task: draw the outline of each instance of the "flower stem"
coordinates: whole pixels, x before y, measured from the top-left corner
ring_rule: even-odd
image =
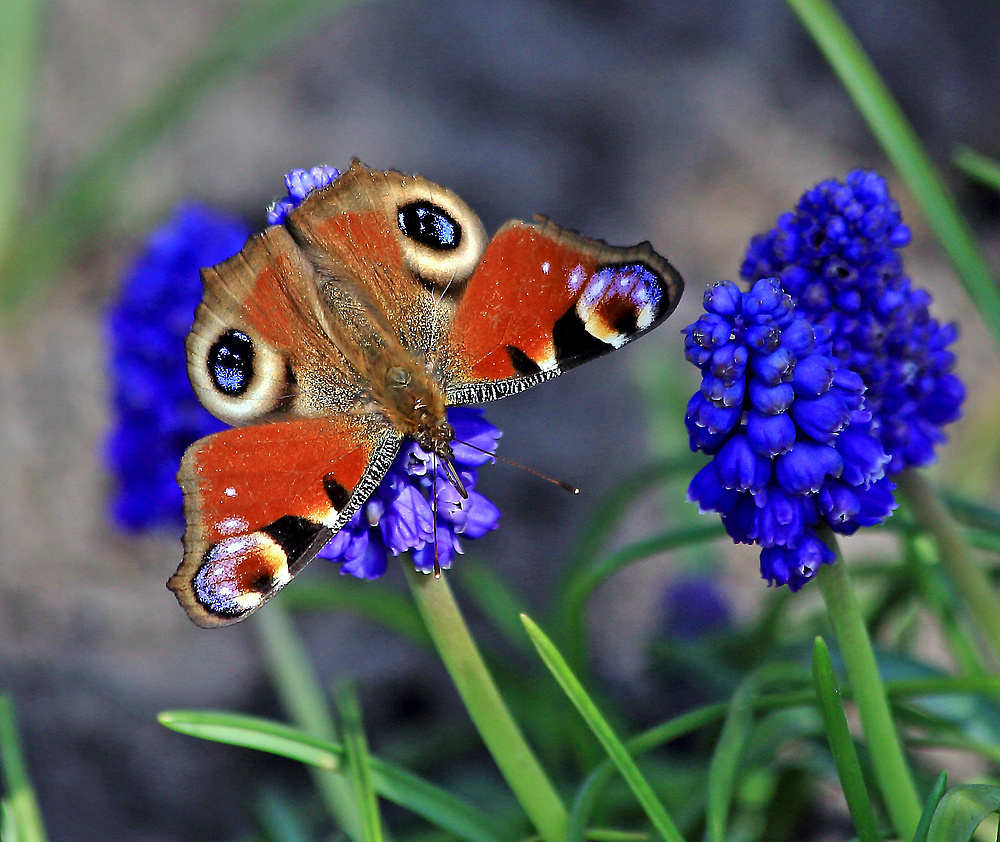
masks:
[[[992,584],[984,572],[971,559],[968,546],[962,538],[952,517],[919,471],[907,469],[896,478],[897,484],[914,516],[914,520],[931,535],[937,548],[940,563],[946,568],[966,604],[980,631],[989,644],[996,658],[1000,661],[1000,601]]]
[[[568,818],[566,808],[506,706],[466,625],[445,577],[437,578],[417,572],[410,563],[404,563],[407,580],[419,611],[434,643],[479,733],[512,791],[544,842],[559,842],[565,839]]]
[[[922,806],[892,718],[885,690],[880,680],[872,645],[835,536],[829,528],[822,528],[819,535],[836,554],[835,564],[823,566],[817,575],[829,618],[832,624],[858,711],[865,740],[869,750],[878,783],[891,820],[900,838],[911,839],[920,820]]]

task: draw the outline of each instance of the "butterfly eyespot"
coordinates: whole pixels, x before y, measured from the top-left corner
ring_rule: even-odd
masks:
[[[459,223],[441,207],[426,200],[419,200],[402,206],[398,211],[398,222],[401,232],[407,237],[422,245],[441,251],[450,251],[459,247],[462,239],[462,229]]]
[[[208,372],[212,382],[219,392],[232,397],[238,397],[246,392],[253,378],[254,372],[254,349],[252,340],[243,332],[231,329],[217,338],[210,348],[207,359]]]

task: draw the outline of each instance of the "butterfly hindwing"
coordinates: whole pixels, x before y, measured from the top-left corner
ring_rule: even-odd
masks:
[[[447,342],[449,359],[453,361],[453,381],[446,384],[451,403],[479,402],[511,394],[619,347],[655,327],[675,309],[684,285],[677,271],[647,243],[620,249],[576,234],[540,218],[534,224],[510,221],[491,239],[480,264],[462,293]]]
[[[398,451],[399,437],[388,427],[378,428],[345,418],[316,418],[225,430],[196,442],[186,451],[178,477],[184,496],[186,523],[184,561],[168,583],[194,622],[205,628],[238,622],[281,589],[323,546],[375,490]]]

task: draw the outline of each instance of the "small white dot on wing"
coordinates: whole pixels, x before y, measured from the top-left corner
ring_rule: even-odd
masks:
[[[587,278],[586,272],[583,266],[579,264],[570,271],[567,282],[567,286],[571,292],[576,293],[581,289]]]
[[[548,274],[550,270],[550,262],[546,261],[542,263],[541,268],[543,274]]]
[[[247,532],[248,528],[248,524],[245,519],[237,517],[234,517],[225,519],[218,524],[218,532],[222,535],[233,535]]]

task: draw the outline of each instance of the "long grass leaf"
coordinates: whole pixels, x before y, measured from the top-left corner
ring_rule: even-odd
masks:
[[[17,726],[13,703],[7,695],[0,694],[0,772],[6,787],[5,806],[3,821],[8,828],[14,828],[17,842],[45,842],[46,838],[43,820],[27,770]]]
[[[40,30],[45,4],[39,0],[6,0],[3,13],[3,24],[0,28],[0,101],[3,105],[3,116],[0,120],[0,258],[5,254],[11,241],[17,215],[21,212],[30,136],[33,125],[35,98],[34,79],[40,53]]]
[[[157,717],[163,725],[177,732],[232,745],[262,750],[329,770],[341,769],[344,749],[340,744],[311,736],[294,727],[258,717],[224,712],[200,711],[164,711]],[[406,771],[372,756],[370,760],[373,787],[382,797],[422,817],[431,823],[469,842],[512,842],[518,837],[512,832],[504,830],[497,821],[462,799]]]
[[[527,615],[522,615],[522,621],[530,638],[544,663],[602,745],[619,770],[652,824],[667,842],[683,842],[683,838],[649,783],[638,768],[627,750],[571,670],[565,660],[542,630]]]
[[[819,708],[844,796],[856,828],[860,842],[881,842],[881,836],[865,783],[836,683],[828,648],[821,637],[816,637],[813,650],[813,674]]]
[[[383,842],[384,837],[378,803],[372,780],[371,760],[363,727],[361,709],[356,690],[349,682],[338,685],[337,706],[343,735],[347,769],[352,783],[360,814],[364,842]]]
[[[1000,788],[986,785],[959,785],[948,791],[941,799],[930,823],[927,836],[927,842],[969,842],[980,824],[991,814],[1000,810]]]

